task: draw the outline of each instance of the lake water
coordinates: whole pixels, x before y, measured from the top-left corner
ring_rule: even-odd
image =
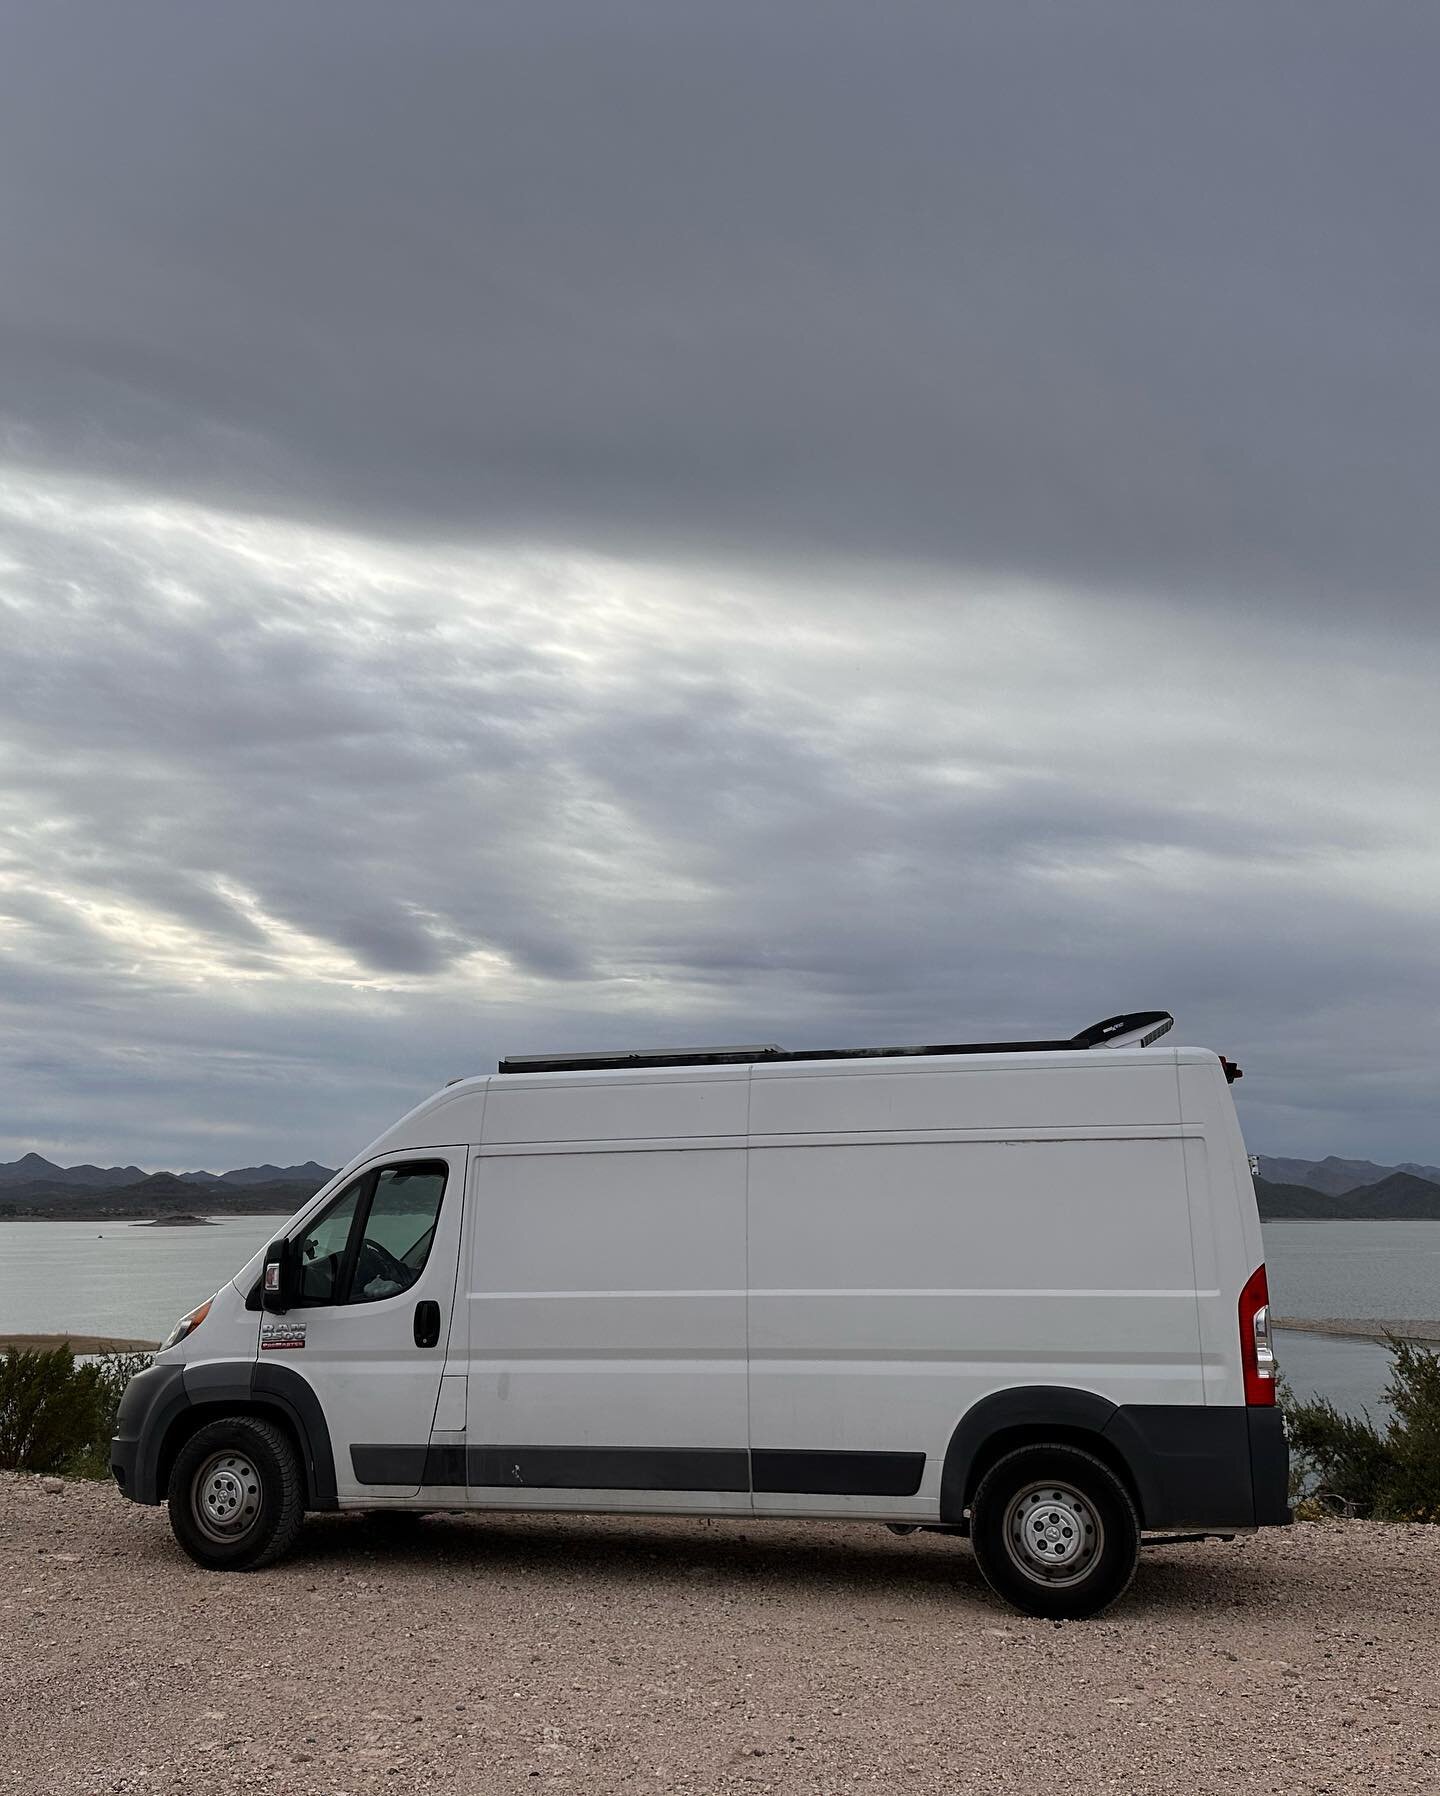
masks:
[[[1275,1314],[1300,1318],[1336,1317],[1440,1320],[1440,1221],[1346,1222],[1275,1222],[1264,1225],[1269,1287]]]
[[[1275,1222],[1263,1225],[1272,1313],[1293,1318],[1359,1318],[1440,1320],[1440,1221],[1350,1222]],[[1388,1378],[1391,1362],[1387,1349],[1373,1343],[1281,1330],[1275,1341],[1281,1369],[1298,1397],[1319,1393],[1353,1414],[1367,1407],[1377,1421],[1389,1414],[1379,1395]]]
[[[182,1315],[212,1294],[281,1228],[284,1216],[227,1216],[206,1227],[154,1227],[118,1221],[63,1222],[25,1221],[0,1223],[0,1333],[76,1333],[159,1341]]]
[[[17,1222],[0,1224],[0,1333],[81,1333],[159,1340],[179,1316],[215,1291],[274,1234],[284,1219],[276,1216],[227,1217],[206,1228],[154,1228],[118,1222]],[[1264,1231],[1273,1311],[1280,1316],[1440,1319],[1440,1222],[1267,1223]],[[1383,1346],[1283,1330],[1277,1343],[1283,1371],[1299,1396],[1319,1391],[1353,1412],[1367,1405],[1377,1413],[1390,1362]]]

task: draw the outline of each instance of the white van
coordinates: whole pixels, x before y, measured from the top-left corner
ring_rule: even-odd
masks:
[[[1227,1080],[1238,1071],[1209,1050],[1151,1046],[1171,1019],[1156,1012],[1110,1019],[1068,1041],[802,1053],[772,1047],[502,1062],[497,1075],[458,1080],[414,1109],[345,1168],[216,1296],[186,1317],[125,1394],[111,1461],[127,1497],[168,1507],[176,1538],[206,1567],[263,1566],[289,1547],[306,1509],[531,1510],[843,1518],[967,1534],[985,1578],[1013,1604],[1043,1616],[1091,1615],[1126,1589],[1143,1533],[1225,1535],[1290,1520],[1257,1202]]]

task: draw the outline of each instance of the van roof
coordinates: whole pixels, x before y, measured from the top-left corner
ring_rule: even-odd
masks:
[[[787,1050],[775,1044],[678,1050],[644,1050],[563,1055],[506,1056],[497,1063],[501,1075],[565,1072],[589,1072],[768,1063],[1068,1051],[1116,1047],[1135,1048],[1149,1046],[1173,1027],[1173,1016],[1161,1010],[1113,1015],[1067,1039],[993,1041],[878,1047]]]

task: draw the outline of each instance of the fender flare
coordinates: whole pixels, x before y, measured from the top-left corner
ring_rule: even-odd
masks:
[[[972,1468],[987,1442],[999,1433],[1018,1428],[1040,1430],[1056,1428],[1103,1438],[1111,1454],[1117,1455],[1128,1470],[1140,1500],[1142,1513],[1154,1506],[1155,1494],[1133,1459],[1106,1431],[1118,1413],[1118,1405],[1092,1392],[1071,1387],[1023,1386],[994,1392],[978,1401],[961,1419],[952,1434],[943,1465],[940,1496],[941,1521],[947,1524],[960,1524],[971,1492]]]
[[[306,1507],[315,1511],[339,1508],[332,1445],[322,1405],[309,1383],[292,1368],[248,1361],[213,1361],[183,1368],[186,1406],[223,1406],[228,1403],[243,1411],[268,1408],[281,1412],[300,1446],[307,1491]],[[158,1458],[162,1437],[155,1439],[153,1465]]]
[[[332,1445],[323,1407],[312,1386],[291,1368],[260,1361],[253,1367],[252,1388],[258,1400],[274,1403],[288,1411],[307,1456],[307,1472],[311,1501],[309,1506],[315,1509],[337,1509],[338,1499]]]

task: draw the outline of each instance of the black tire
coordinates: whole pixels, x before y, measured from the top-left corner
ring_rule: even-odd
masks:
[[[200,1427],[182,1447],[172,1468],[168,1489],[169,1516],[174,1537],[194,1561],[212,1570],[255,1570],[278,1559],[293,1543],[304,1515],[304,1488],[295,1450],[287,1434],[278,1426],[253,1415],[227,1416]]]
[[[1029,1445],[1006,1454],[987,1471],[975,1493],[971,1515],[971,1543],[979,1568],[991,1588],[1014,1607],[1037,1616],[1061,1619],[1091,1617],[1115,1602],[1131,1583],[1139,1556],[1140,1524],[1132,1496],[1120,1478],[1099,1458],[1079,1448],[1056,1443]]]

